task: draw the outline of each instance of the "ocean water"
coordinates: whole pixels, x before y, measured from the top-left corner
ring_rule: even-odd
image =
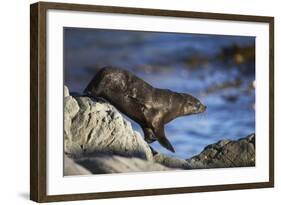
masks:
[[[64,82],[69,88],[71,92],[82,92],[91,79],[100,68],[110,65],[117,66],[130,71],[155,87],[168,89],[178,92],[190,93],[207,106],[207,110],[202,114],[180,117],[167,124],[165,128],[166,135],[175,148],[176,153],[171,153],[156,142],[150,145],[156,150],[169,155],[185,159],[200,153],[205,146],[223,139],[238,139],[255,132],[255,91],[253,84],[255,77],[255,58],[247,53],[247,48],[255,48],[255,37],[184,34],[109,30],[92,29],[64,28]],[[132,121],[133,128],[143,134],[139,126]]]

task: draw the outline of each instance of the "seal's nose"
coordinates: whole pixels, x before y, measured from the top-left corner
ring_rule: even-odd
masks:
[[[199,112],[204,112],[207,108],[208,107],[202,104],[200,104],[199,110],[201,111]]]

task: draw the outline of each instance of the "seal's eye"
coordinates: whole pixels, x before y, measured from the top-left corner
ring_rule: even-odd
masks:
[[[198,102],[196,103],[197,107],[200,107],[202,105],[200,104],[202,103]]]

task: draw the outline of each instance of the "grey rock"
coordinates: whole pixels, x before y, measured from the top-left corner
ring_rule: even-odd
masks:
[[[72,142],[72,134],[71,130],[73,118],[75,117],[79,110],[79,106],[75,99],[71,96],[67,96],[67,94],[65,98],[64,96],[64,143],[65,141],[64,146],[66,151],[69,150],[71,150],[71,146],[73,146],[68,142]],[[68,88],[64,87],[66,88],[65,90]]]
[[[161,164],[166,166],[167,167],[179,169],[191,169],[191,167],[187,161],[182,159],[180,159],[173,157],[168,156],[161,153],[158,153],[154,155],[154,161]]]
[[[104,153],[129,157],[135,157],[153,161],[152,153],[148,144],[144,140],[141,135],[133,130],[131,125],[113,106],[106,102],[102,101],[97,101],[88,97],[78,97],[74,98],[71,96],[66,96],[64,99],[64,138],[65,152],[73,157],[77,157],[97,152],[98,153],[104,152]]]
[[[255,166],[255,134],[250,134],[252,135],[247,136],[236,141],[222,140],[217,143],[206,146],[200,154],[193,157],[187,160],[187,161],[193,169],[204,168],[214,168],[237,167],[242,167]]]
[[[157,163],[150,161],[134,157],[130,158],[120,156],[112,155],[96,155],[93,157],[84,157],[80,158],[75,162],[86,168],[86,169],[91,171],[91,173],[96,174],[122,173],[133,172],[162,171],[173,170],[169,168]]]
[[[69,91],[67,87],[68,86],[64,86],[64,97],[70,96],[69,95]]]
[[[68,158],[70,157],[64,156],[64,176],[79,175],[88,175],[93,174],[90,171],[78,164],[72,159]]]

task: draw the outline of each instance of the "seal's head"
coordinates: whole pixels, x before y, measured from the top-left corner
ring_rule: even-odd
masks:
[[[184,115],[188,115],[201,113],[205,111],[207,107],[201,103],[198,99],[188,94],[182,93],[181,94],[184,98],[184,102],[182,108],[184,111]]]

